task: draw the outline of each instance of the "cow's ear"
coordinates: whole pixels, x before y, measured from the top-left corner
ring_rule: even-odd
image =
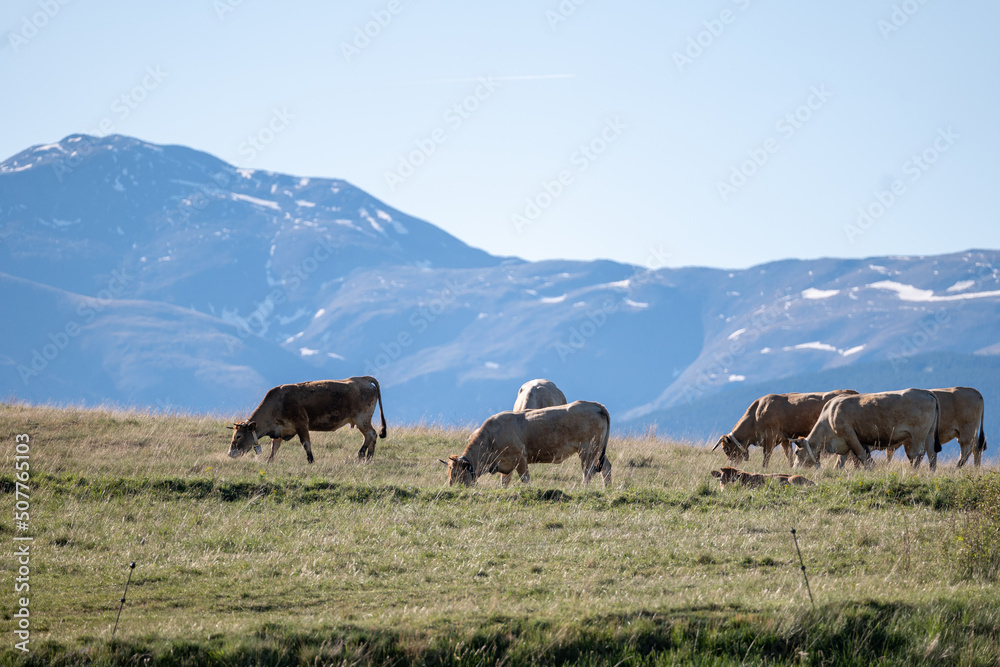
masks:
[[[721,478],[722,476],[722,472],[718,470],[711,470],[710,475],[714,478]]]
[[[254,421],[248,421],[246,425],[250,429],[255,430],[256,424]]]

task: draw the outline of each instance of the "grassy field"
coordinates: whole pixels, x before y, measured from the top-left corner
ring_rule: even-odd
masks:
[[[725,463],[720,453],[646,436],[612,438],[613,485],[583,487],[579,462],[531,466],[532,484],[500,489],[498,476],[488,476],[472,489],[448,488],[440,459],[462,451],[467,431],[392,425],[369,465],[355,461],[361,437],[355,430],[314,434],[315,464],[309,466],[298,440],[285,443],[272,465],[261,456],[229,460],[227,419],[7,405],[0,407],[3,464],[0,475],[8,507],[0,532],[12,555],[15,535],[33,535],[30,564],[30,654],[15,649],[16,636],[5,630],[0,659],[4,664],[259,664],[263,665],[368,664],[1000,664],[1000,475],[994,470],[957,469],[946,460],[935,474],[896,463],[866,471],[828,469],[810,472],[815,488],[720,489],[707,473]],[[14,523],[15,437],[30,435],[30,530],[20,533]],[[2,605],[6,628],[15,628],[17,560],[7,557]],[[111,634],[131,561],[137,562],[115,639]],[[810,604],[790,529],[796,529],[815,603]],[[759,470],[760,452],[756,450],[747,469]]]

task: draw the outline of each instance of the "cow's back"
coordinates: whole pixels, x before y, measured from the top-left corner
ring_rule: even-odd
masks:
[[[860,441],[871,446],[884,446],[890,443],[898,442],[911,436],[922,437],[934,428],[938,414],[937,399],[930,391],[912,388],[900,391],[839,396],[830,401],[821,414],[821,419],[827,416],[837,432],[853,431]]]
[[[588,443],[595,444],[606,437],[610,424],[610,419],[607,409],[602,404],[588,401],[575,401],[573,403],[516,413],[524,418],[520,423],[522,438],[525,444],[528,462],[558,462],[577,452],[580,446]]]
[[[566,404],[566,398],[562,391],[552,382],[546,379],[536,379],[524,383],[520,388],[512,411],[522,411],[530,409],[538,409]]]
[[[810,433],[828,402],[839,396],[858,395],[855,390],[838,390],[824,393],[802,393],[770,394],[759,398],[756,419],[758,428],[780,433],[789,438],[804,437]]]
[[[281,404],[282,414],[291,417],[304,415],[308,420],[309,428],[313,430],[333,430],[343,425],[370,403],[374,404],[376,393],[374,388],[362,378],[350,378],[346,380],[322,380],[282,386]]]

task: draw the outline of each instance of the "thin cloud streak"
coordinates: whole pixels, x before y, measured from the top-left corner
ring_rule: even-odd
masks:
[[[545,74],[541,75],[522,75],[500,76],[489,76],[470,78],[446,79],[422,80],[411,82],[415,84],[457,83],[465,83],[478,82],[483,78],[487,78],[496,81],[533,80],[574,78],[576,74]]]

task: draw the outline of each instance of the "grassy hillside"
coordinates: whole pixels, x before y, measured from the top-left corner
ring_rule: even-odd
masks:
[[[448,664],[669,664],[996,664],[1000,659],[1000,477],[994,468],[915,472],[902,465],[868,471],[817,470],[812,488],[720,489],[707,473],[724,462],[719,454],[650,437],[613,438],[609,450],[615,482],[608,488],[582,486],[579,462],[532,466],[532,485],[501,489],[495,475],[471,489],[447,488],[439,459],[461,451],[467,433],[424,426],[390,426],[370,465],[355,462],[361,435],[349,430],[314,436],[315,465],[309,466],[296,440],[285,444],[272,465],[250,455],[233,461],[226,456],[229,434],[222,419],[7,405],[0,408],[4,460],[0,475],[9,509],[14,505],[16,435],[30,435],[30,530],[19,532],[7,511],[0,535],[11,546],[15,536],[32,535],[30,571],[31,653],[22,654],[8,631],[0,655],[4,664]],[[10,585],[1,597],[6,628],[14,628],[17,601]],[[137,562],[115,639],[111,636],[129,564]],[[815,602],[811,606],[790,532],[796,528]],[[3,560],[6,581],[12,582],[18,565],[11,557]]]

